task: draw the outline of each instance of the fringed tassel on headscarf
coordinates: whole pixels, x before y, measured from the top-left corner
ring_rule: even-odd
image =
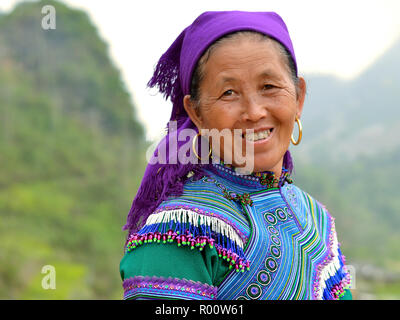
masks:
[[[180,195],[183,191],[183,186],[189,172],[193,172],[193,179],[198,179],[203,176],[201,164],[184,164],[169,161],[169,157],[176,157],[176,155],[167,155],[168,162],[161,164],[148,164],[145,171],[141,184],[135,197],[127,217],[127,222],[123,228],[131,232],[140,228],[145,222],[147,218],[157,207],[160,203],[172,195]],[[162,55],[155,68],[154,74],[147,84],[151,88],[156,86],[166,99],[170,98],[173,104],[173,108],[170,120],[177,120],[177,131],[172,132],[167,124],[167,135],[159,144],[153,156],[153,159],[161,149],[162,145],[167,145],[168,151],[168,142],[171,134],[178,136],[180,131],[187,128],[197,129],[184,111],[183,104],[183,95],[180,84],[179,77],[180,55],[183,40],[185,33],[185,29],[177,38],[167,51]],[[184,143],[178,141],[178,148]]]
[[[177,120],[185,114],[183,106],[183,94],[179,78],[180,56],[182,45],[186,30],[186,28],[177,38],[167,51],[160,58],[156,66],[152,77],[147,84],[148,87],[152,88],[156,86],[166,99],[170,98],[173,104],[173,108],[170,120]]]
[[[290,176],[293,172],[294,167],[293,160],[291,156],[291,154],[289,150],[287,150],[284,155],[283,160],[283,166],[287,171]]]
[[[135,197],[128,215],[126,224],[122,230],[129,230],[129,233],[139,230],[144,224],[151,213],[165,200],[171,196],[178,196],[182,194],[184,185],[188,178],[188,174],[191,173],[190,179],[197,180],[204,176],[203,168],[211,165],[192,162],[183,165],[180,161],[170,161],[173,156],[176,160],[176,154],[169,154],[169,137],[173,134],[172,142],[178,144],[174,146],[177,150],[187,142],[176,139],[180,131],[188,128],[197,129],[189,117],[182,123],[178,122],[178,130],[168,133],[166,137],[159,143],[151,161],[147,166],[141,184]],[[158,152],[166,152],[164,164],[153,160],[158,156]],[[198,151],[201,157],[201,147]]]

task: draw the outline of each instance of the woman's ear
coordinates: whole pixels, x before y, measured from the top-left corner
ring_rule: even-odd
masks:
[[[303,77],[299,77],[298,83],[298,87],[297,106],[297,113],[298,118],[300,118],[302,113],[305,99],[306,93],[306,83],[304,78]]]
[[[186,111],[192,121],[197,127],[199,131],[203,127],[202,124],[202,118],[199,111],[197,105],[196,107],[194,103],[190,98],[192,97],[189,95],[185,95],[183,99],[183,104]]]

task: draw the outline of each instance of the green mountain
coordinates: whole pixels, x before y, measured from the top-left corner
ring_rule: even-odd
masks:
[[[61,3],[52,1],[57,13],[56,30],[42,30],[41,25],[41,9],[48,1],[20,4],[11,13],[0,15],[0,213],[0,298],[52,299],[121,298],[121,283],[118,273],[118,264],[123,251],[124,234],[121,230],[144,168],[144,129],[136,118],[135,109],[118,70],[111,61],[106,43],[100,38],[96,28],[84,12],[72,9]],[[44,276],[41,272],[43,265],[53,265],[56,270],[56,290],[44,290],[40,284]]]
[[[303,145],[297,156],[307,161],[316,163],[327,161],[332,162],[353,161],[361,156],[372,156],[389,152],[400,147],[400,141],[398,137],[398,130],[400,123],[400,37],[390,49],[374,62],[374,64],[353,80],[342,81],[330,76],[317,76],[309,75],[305,77],[308,84],[308,90],[303,114],[304,136]],[[321,150],[316,154],[313,150]]]
[[[349,264],[371,264],[384,269],[383,274],[400,274],[400,233],[400,200],[397,183],[400,179],[400,141],[398,131],[400,127],[400,39],[369,68],[356,78],[345,82],[330,76],[306,75],[308,90],[302,119],[303,125],[303,139],[300,145],[291,147],[295,161],[296,174],[295,178],[296,184],[302,187],[326,205],[336,219],[337,231]],[[371,297],[388,297],[385,290],[377,289],[375,284],[369,286],[371,291],[381,292],[368,294]],[[390,298],[400,298],[400,280],[394,288],[388,289],[391,293]],[[376,281],[370,276],[366,281]]]

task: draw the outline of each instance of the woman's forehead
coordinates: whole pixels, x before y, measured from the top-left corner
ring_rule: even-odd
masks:
[[[232,57],[236,56],[241,58],[243,55],[256,54],[260,52],[272,54],[278,54],[280,50],[279,49],[279,44],[274,40],[270,38],[266,37],[254,37],[250,34],[239,34],[239,36],[235,36],[227,38],[224,38],[217,42],[213,44],[213,48],[210,53],[209,56],[217,54],[223,55],[228,54]]]
[[[233,41],[229,43],[222,43],[212,51],[203,69],[205,75],[210,72],[214,76],[218,76],[219,82],[231,82],[237,80],[238,74],[246,70],[252,73],[252,76],[258,78],[271,78],[279,76],[279,73],[283,71],[284,63],[279,48],[271,42],[259,41],[235,42]]]
[[[254,73],[252,71],[251,76],[255,79],[260,79],[258,80],[267,79],[277,79],[281,78],[279,73],[278,71],[268,67],[264,68],[264,70],[262,66]],[[225,71],[218,74],[218,78],[216,82],[219,84],[232,83],[237,82],[241,80],[241,78],[240,74],[236,74],[233,72]]]

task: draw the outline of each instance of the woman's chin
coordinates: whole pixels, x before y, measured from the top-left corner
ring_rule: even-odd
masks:
[[[283,161],[283,157],[280,161],[274,161],[268,157],[258,157],[254,158],[246,159],[246,161],[242,162],[239,164],[234,161],[233,164],[236,168],[240,168],[245,171],[248,172],[253,172],[274,171],[278,171],[277,172],[281,170]]]
[[[283,156],[280,160],[275,159],[271,159],[273,158],[269,156],[258,156],[256,155],[254,159],[254,163],[253,168],[254,166],[254,172],[273,171],[280,171],[282,167],[283,160]]]

